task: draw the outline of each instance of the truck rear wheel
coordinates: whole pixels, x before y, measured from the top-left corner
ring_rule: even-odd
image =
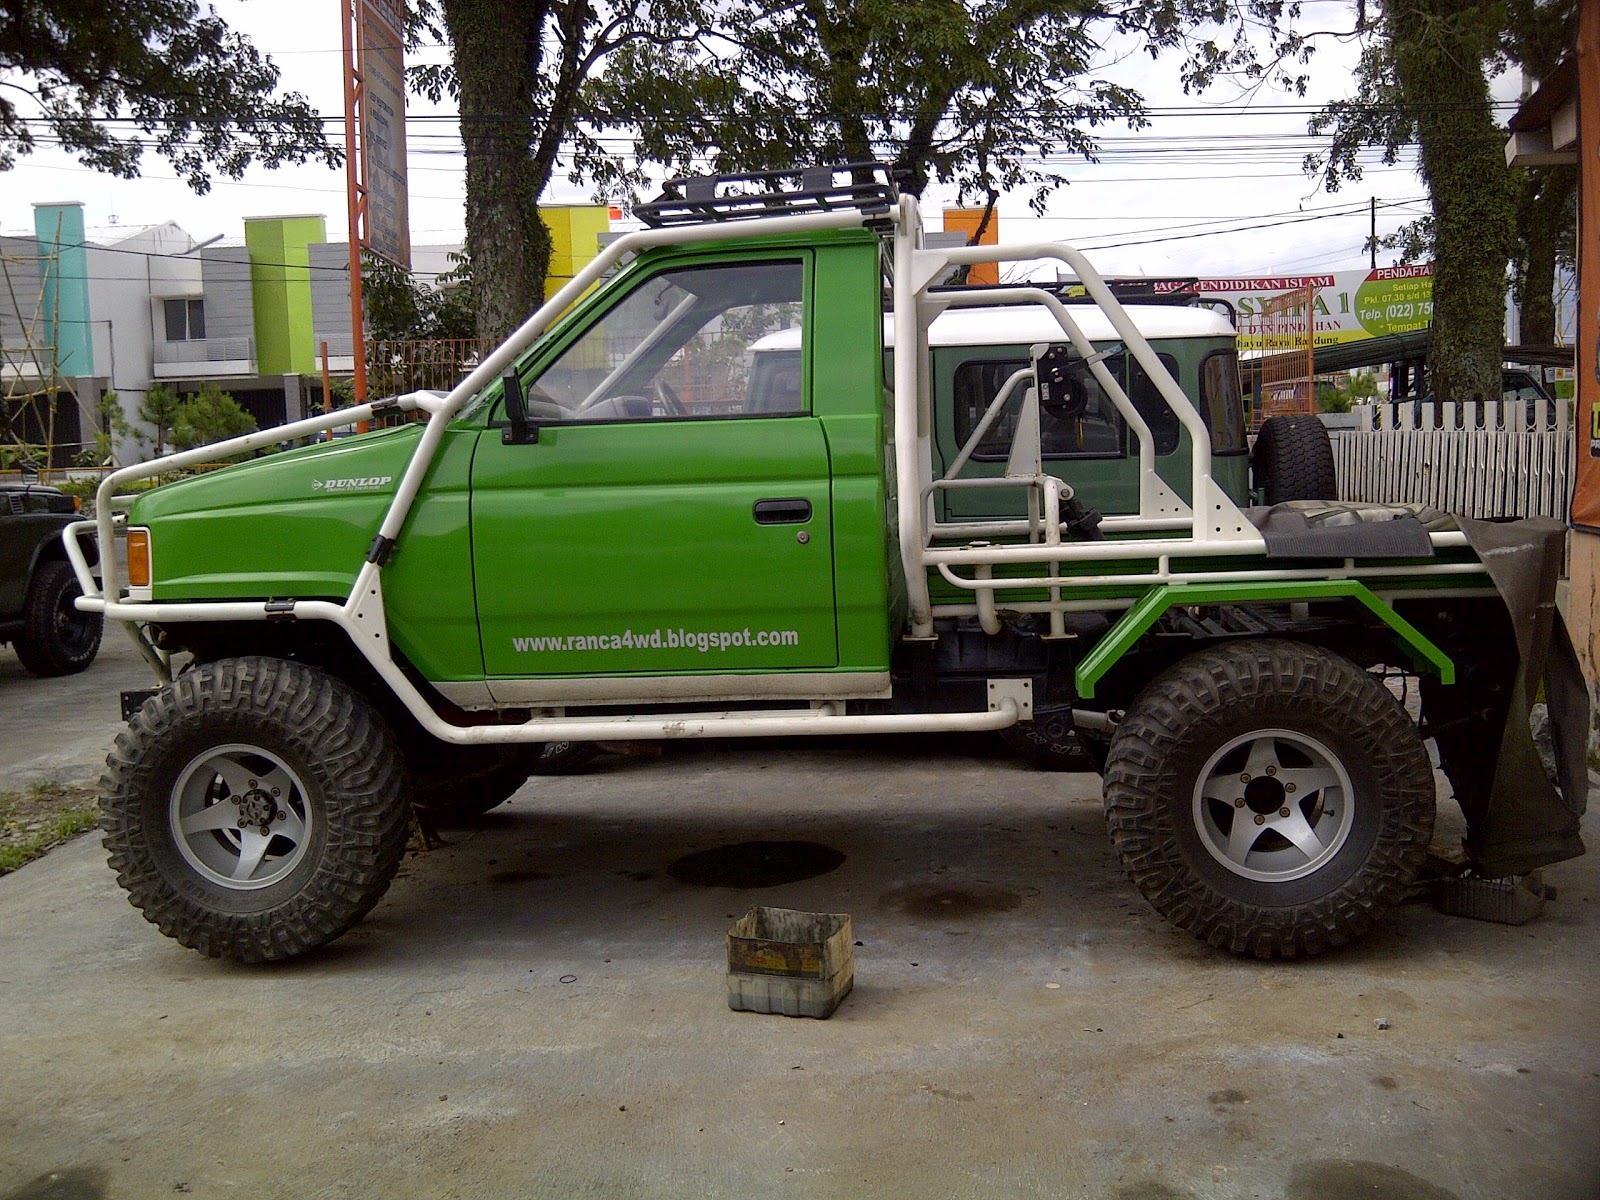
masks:
[[[1365,934],[1383,910],[1400,902],[1422,865],[1434,822],[1434,785],[1430,761],[1413,724],[1392,694],[1357,664],[1320,648],[1271,639],[1239,643],[1190,655],[1150,684],[1128,711],[1110,747],[1104,794],[1110,832],[1124,869],[1148,901],[1173,923],[1219,948],[1267,959],[1317,953]]]
[[[534,771],[541,747],[535,744],[480,747],[452,747],[451,751],[417,772],[414,805],[442,825],[470,822],[502,804],[522,788]]]
[[[353,690],[326,674],[288,661],[243,657],[210,663],[184,674],[145,703],[116,741],[102,783],[102,826],[112,866],[134,905],[167,936],[206,955],[247,963],[286,959],[332,941],[360,920],[385,893],[402,858],[409,830],[408,782],[399,746],[377,712]]]

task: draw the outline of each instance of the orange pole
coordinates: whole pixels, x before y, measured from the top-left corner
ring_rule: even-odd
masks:
[[[323,401],[322,410],[324,415],[332,411],[331,375],[330,373],[328,341],[322,340],[320,344],[322,392]],[[320,437],[324,440],[331,439],[331,431],[325,431]]]
[[[357,146],[357,109],[364,93],[364,78],[360,68],[360,24],[353,0],[342,0],[342,30],[344,57],[344,115],[347,191],[348,235],[354,398],[357,405],[365,403],[367,397],[364,344],[364,309],[360,252],[366,204],[365,186]],[[362,421],[357,428],[364,432],[368,426]]]

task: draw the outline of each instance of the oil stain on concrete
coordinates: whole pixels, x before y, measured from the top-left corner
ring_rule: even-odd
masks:
[[[1459,1200],[1457,1194],[1427,1181],[1403,1169],[1376,1162],[1337,1160],[1326,1160],[1301,1164],[1292,1171],[1284,1194],[1285,1200]]]
[[[740,889],[755,889],[779,886],[828,874],[843,864],[846,855],[831,847],[810,841],[752,841],[716,847],[681,857],[667,867],[668,875],[679,882],[695,886]]]
[[[106,1196],[107,1174],[95,1167],[46,1172],[15,1191],[6,1194],[1,1200],[102,1200]]]
[[[1020,893],[979,883],[955,885],[944,883],[920,883],[893,888],[879,896],[877,904],[880,910],[904,915],[918,920],[933,921],[954,921],[975,919],[1014,911],[1020,908],[1023,898]]]

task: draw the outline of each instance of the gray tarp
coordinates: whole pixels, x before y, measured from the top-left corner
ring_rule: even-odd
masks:
[[[1578,827],[1589,797],[1586,757],[1590,726],[1589,696],[1564,622],[1555,609],[1555,590],[1565,551],[1566,525],[1550,519],[1480,521],[1415,506],[1313,501],[1296,501],[1247,511],[1249,518],[1264,535],[1269,558],[1408,558],[1432,556],[1429,531],[1459,527],[1487,569],[1504,603],[1505,613],[1462,603],[1443,619],[1438,608],[1416,614],[1419,622],[1457,662],[1458,682],[1450,687],[1424,676],[1422,690],[1425,731],[1433,735],[1470,830],[1466,846],[1476,868],[1488,876],[1519,874],[1584,853]],[[1555,778],[1545,769],[1531,729],[1531,707],[1541,699],[1547,706]]]
[[[1486,802],[1477,814],[1469,813],[1468,851],[1483,874],[1493,876],[1519,874],[1584,853],[1578,827],[1587,806],[1589,788],[1586,759],[1590,720],[1588,692],[1566,626],[1555,608],[1555,587],[1564,559],[1566,526],[1549,518],[1490,523],[1457,516],[1458,523],[1494,581],[1509,614],[1519,658]],[[1542,764],[1530,728],[1530,711],[1541,692],[1548,709],[1557,779],[1552,780]]]

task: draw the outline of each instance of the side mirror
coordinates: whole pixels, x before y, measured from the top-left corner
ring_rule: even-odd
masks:
[[[538,442],[538,427],[529,424],[525,397],[519,374],[513,369],[506,372],[502,378],[504,405],[509,426],[502,433],[502,443],[508,445]]]
[[[38,464],[31,460],[24,460],[19,465],[19,471],[23,483],[29,486],[40,483],[40,469]]]

